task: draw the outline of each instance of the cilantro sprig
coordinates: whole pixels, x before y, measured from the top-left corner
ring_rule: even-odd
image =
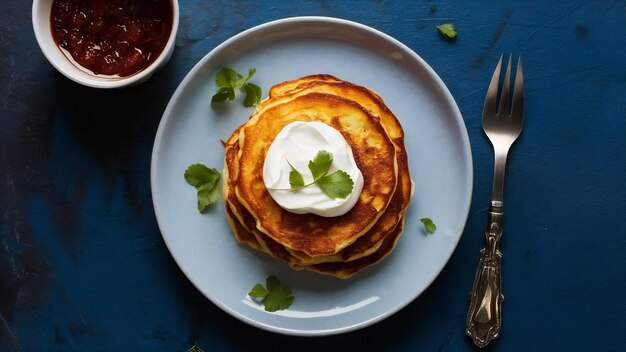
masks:
[[[216,76],[215,82],[218,87],[217,92],[212,97],[211,102],[216,103],[223,102],[227,100],[234,101],[237,90],[243,89],[246,95],[244,102],[244,106],[248,107],[257,106],[261,100],[262,90],[258,85],[248,82],[256,72],[255,68],[249,69],[248,76],[245,77],[232,69],[225,67],[218,72]]]
[[[279,279],[275,275],[271,275],[266,278],[266,285],[265,287],[258,283],[252,288],[248,295],[255,300],[264,305],[265,311],[272,312],[279,310],[284,310],[289,308],[293,302],[295,298],[292,294],[292,289],[289,287],[280,283]]]
[[[455,40],[457,36],[457,32],[454,23],[445,23],[436,27],[441,35],[447,39],[451,40]]]
[[[436,226],[432,220],[432,219],[424,217],[425,218],[421,218],[420,220],[424,226],[428,234],[433,234],[436,230],[437,227]]]
[[[199,212],[202,213],[211,205],[218,201],[220,194],[220,190],[218,186],[218,182],[221,176],[217,169],[208,167],[202,164],[192,164],[185,170],[184,177],[187,183],[191,185],[197,189],[197,204]]]
[[[338,170],[330,174],[328,172],[333,161],[333,157],[331,153],[322,149],[316,155],[313,160],[309,160],[308,167],[313,177],[313,181],[305,185],[302,174],[287,160],[291,170],[289,174],[289,182],[292,190],[298,190],[316,184],[322,191],[326,195],[333,200],[338,198],[343,199],[349,196],[353,189],[354,183],[350,176],[344,171]]]

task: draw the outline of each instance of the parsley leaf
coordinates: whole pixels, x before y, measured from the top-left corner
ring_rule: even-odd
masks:
[[[235,92],[233,88],[231,87],[222,87],[218,89],[218,90],[213,96],[211,100],[212,103],[215,103],[222,102],[228,99],[229,100],[233,100],[235,96]]]
[[[441,35],[448,39],[456,39],[457,35],[456,29],[454,24],[452,23],[445,23],[436,27]]]
[[[276,276],[270,275],[266,280],[266,287],[264,287],[260,284],[256,284],[248,294],[251,298],[263,298],[260,302],[264,305],[265,311],[272,312],[289,308],[295,299],[292,295],[292,289],[286,285],[282,285]]]
[[[205,184],[199,188],[197,193],[198,199],[197,204],[198,202],[198,209],[201,213],[206,210],[207,207],[217,202],[218,198],[219,200],[220,192],[219,187],[215,187],[217,182],[213,183],[209,183]]]
[[[228,87],[233,88],[235,83],[238,79],[238,73],[234,70],[227,67],[223,68],[217,73],[215,82],[218,87]]]
[[[320,177],[325,176],[329,169],[332,163],[333,159],[332,154],[324,150],[320,150],[316,155],[313,160],[309,161],[308,167],[311,172],[313,176],[314,180],[318,180]]]
[[[340,169],[331,174],[327,175],[333,160],[332,153],[321,149],[316,155],[313,160],[309,160],[308,167],[313,176],[313,181],[305,185],[302,174],[298,170],[294,168],[292,164],[287,161],[291,169],[289,179],[291,190],[296,190],[316,184],[319,186],[323,193],[333,200],[337,198],[344,199],[353,191],[354,182],[348,174]]]
[[[220,194],[218,184],[221,174],[214,168],[209,168],[202,164],[192,164],[185,170],[184,177],[187,183],[191,185],[197,189],[197,205],[200,213],[204,212],[209,206],[217,202]]]
[[[427,232],[427,233],[432,234],[435,232],[437,227],[436,226],[430,218],[421,218],[420,220],[423,224]]]
[[[354,182],[347,173],[341,170],[338,170],[333,173],[322,177],[316,182],[322,191],[326,195],[333,200],[337,198],[343,199],[347,197],[353,191]]]
[[[243,86],[245,93],[246,91],[246,96],[244,100],[244,106],[248,107],[257,106],[260,102],[262,93],[262,89],[259,86],[252,83],[247,83]]]
[[[248,294],[250,297],[255,298],[263,298],[267,296],[268,292],[268,290],[260,284],[256,284]]]
[[[243,88],[251,77],[256,73],[256,69],[255,68],[251,68],[249,71],[248,76],[244,78],[241,74],[237,74],[237,77],[238,79],[233,86],[234,88],[239,89]]]
[[[208,183],[212,183],[216,182],[219,177],[219,173],[215,174],[212,170],[216,169],[210,169],[202,164],[192,164],[186,169],[184,176],[186,181],[191,185],[198,188]]]
[[[234,70],[226,67],[224,67],[216,74],[215,82],[218,87],[218,89],[211,99],[211,103],[216,103],[223,102],[227,100],[231,101],[235,99],[235,91],[238,90],[243,89],[246,94],[246,97],[244,101],[244,106],[249,107],[256,106],[260,102],[262,94],[262,89],[257,85],[248,82],[256,72],[256,68],[251,68],[248,73],[248,76],[245,77]]]
[[[292,189],[296,189],[305,187],[305,186],[302,174],[293,167],[293,165],[287,161],[287,162],[291,168],[291,170],[289,174],[289,182]]]

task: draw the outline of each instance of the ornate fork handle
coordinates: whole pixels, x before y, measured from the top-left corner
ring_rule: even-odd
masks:
[[[500,242],[502,235],[502,229],[504,178],[507,155],[511,146],[519,136],[523,127],[524,113],[523,77],[521,59],[518,59],[513,95],[511,99],[510,86],[512,56],[510,54],[502,86],[499,104],[497,104],[500,78],[503,56],[499,60],[489,85],[483,109],[482,123],[484,131],[493,146],[494,154],[494,172],[491,205],[489,212],[489,221],[485,234],[487,245],[481,252],[479,264],[471,292],[470,305],[466,322],[466,332],[478,347],[484,347],[492,340],[498,337],[502,326],[501,309],[504,298],[502,294],[502,283]]]
[[[492,340],[499,336],[501,325],[501,305],[504,299],[502,292],[501,267],[501,261],[502,255],[499,249],[500,241],[502,234],[501,220],[503,215],[502,208],[491,206],[489,213],[489,222],[485,231],[487,246],[482,250],[478,268],[470,295],[470,306],[467,317],[466,326],[466,332],[478,347],[484,347]]]

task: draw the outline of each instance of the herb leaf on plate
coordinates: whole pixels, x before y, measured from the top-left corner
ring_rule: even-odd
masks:
[[[216,183],[208,183],[198,188],[198,194],[197,192],[198,200],[198,209],[201,213],[205,211],[208,207],[208,206],[212,205],[216,203],[220,196],[220,191],[219,187],[216,187]]]
[[[246,83],[243,87],[244,91],[246,92],[246,96],[244,100],[244,106],[247,107],[257,106],[261,100],[262,90],[259,86],[252,83]]]
[[[428,234],[433,234],[436,230],[437,227],[436,226],[433,221],[429,218],[423,217],[425,218],[421,218],[420,220],[423,224]]]
[[[217,73],[215,81],[218,87],[222,88],[225,87],[229,87],[233,88],[238,79],[239,75],[235,70],[226,67],[223,68]]]
[[[280,283],[279,279],[273,275],[269,275],[266,280],[266,287],[264,287],[260,284],[256,284],[248,294],[251,298],[261,299],[260,301],[264,306],[265,311],[272,312],[289,308],[295,299],[292,293],[292,289],[289,287]]]
[[[253,77],[256,72],[255,68],[249,69],[248,75],[245,77],[234,70],[225,66],[216,74],[215,82],[218,87],[218,89],[211,99],[211,103],[219,103],[227,100],[231,101],[235,99],[236,91],[243,89],[246,94],[244,102],[244,106],[249,107],[256,106],[260,102],[262,94],[262,90],[258,85],[247,82]]]
[[[228,99],[229,100],[234,100],[235,94],[234,89],[231,87],[222,87],[218,89],[218,90],[212,97],[211,102],[214,103],[222,102]]]
[[[199,212],[202,213],[211,205],[215,204],[219,198],[220,193],[219,186],[220,173],[217,169],[208,167],[202,164],[197,163],[189,166],[184,173],[184,177],[188,184],[189,184],[197,189],[197,204]]]
[[[263,298],[267,296],[268,292],[268,290],[260,284],[256,284],[248,294],[250,297],[257,298]]]

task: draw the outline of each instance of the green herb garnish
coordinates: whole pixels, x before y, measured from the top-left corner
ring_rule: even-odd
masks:
[[[342,170],[338,170],[329,175],[327,174],[333,161],[332,153],[322,150],[316,154],[313,160],[309,160],[308,167],[312,174],[313,180],[311,183],[305,184],[301,173],[296,169],[287,161],[291,169],[289,176],[289,182],[292,190],[298,190],[316,184],[319,186],[323,193],[332,199],[340,198],[341,200],[349,196],[353,189],[354,183],[350,176]]]
[[[220,193],[219,192],[218,182],[220,178],[220,173],[214,168],[209,168],[202,164],[192,164],[185,170],[184,177],[186,181],[197,189],[197,204],[199,212],[202,213],[211,205],[215,203],[219,198]]]
[[[194,342],[194,345],[186,351],[189,352],[204,352],[201,348],[197,346],[196,342]]]
[[[427,232],[427,233],[432,234],[436,231],[436,226],[430,218],[421,218],[420,220],[423,224]]]
[[[256,284],[248,294],[252,298],[258,301],[264,305],[265,311],[272,312],[288,309],[294,301],[294,297],[292,295],[292,290],[289,286],[282,285],[276,276],[272,275],[266,278],[266,287],[264,287],[260,284]]]
[[[457,35],[456,29],[454,24],[452,23],[446,23],[436,27],[441,35],[448,39],[456,39]]]
[[[255,68],[250,69],[247,78],[233,70],[225,67],[218,72],[216,76],[215,82],[218,87],[217,92],[212,96],[211,103],[217,103],[229,100],[234,100],[236,90],[243,89],[246,94],[244,101],[244,106],[249,107],[258,105],[261,99],[262,91],[259,86],[247,81],[257,72]]]

